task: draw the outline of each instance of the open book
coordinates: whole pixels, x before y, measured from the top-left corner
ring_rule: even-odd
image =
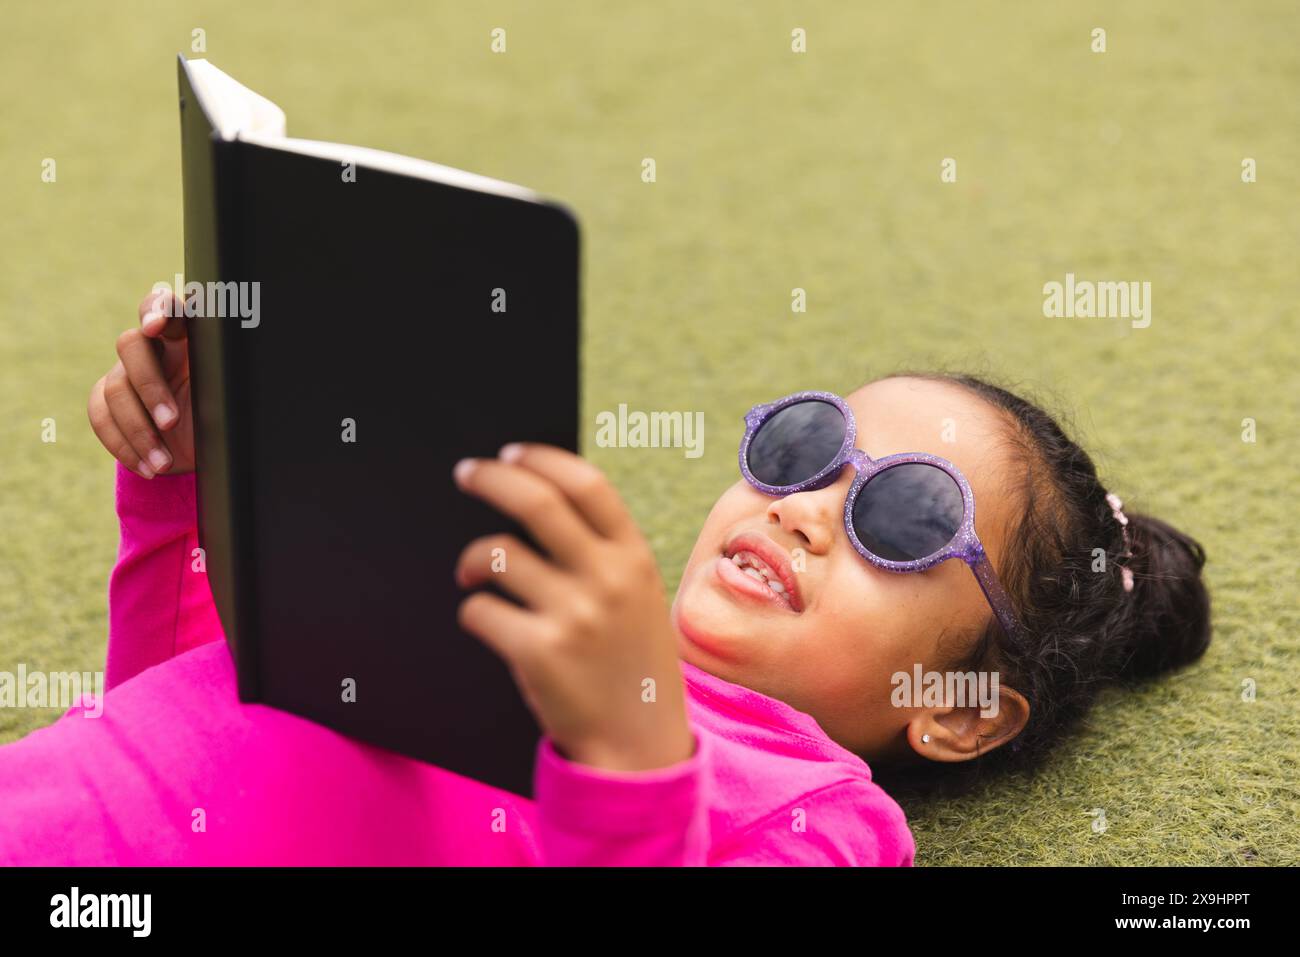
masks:
[[[513,197],[538,203],[543,199],[530,189],[458,169],[381,150],[287,137],[285,113],[277,105],[239,83],[204,59],[184,61],[192,87],[205,113],[213,123],[214,130],[222,139],[242,141],[344,163],[360,164],[372,169],[444,183],[466,189]]]
[[[579,413],[579,228],[568,209],[521,186],[380,150],[289,138],[282,110],[206,62],[179,60],[185,236],[185,292],[191,305],[190,362],[195,422],[200,543],[212,592],[237,668],[241,700],[274,705],[363,740],[518,793],[529,794],[539,731],[504,665],[484,644],[455,626],[462,593],[451,577],[456,558],[470,540],[493,531],[522,532],[490,508],[456,490],[451,466],[466,455],[492,455],[509,440],[541,441],[576,450]]]

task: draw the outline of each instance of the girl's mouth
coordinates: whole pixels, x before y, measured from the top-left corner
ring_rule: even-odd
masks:
[[[751,533],[739,536],[730,542],[716,561],[716,571],[720,580],[734,592],[795,613],[802,612],[802,604],[797,583],[782,549],[769,539]]]

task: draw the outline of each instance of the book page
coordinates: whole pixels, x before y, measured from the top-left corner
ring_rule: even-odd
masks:
[[[204,59],[186,60],[195,91],[223,139],[240,141],[306,155],[441,183],[462,188],[537,202],[541,196],[528,188],[450,167],[386,151],[329,142],[286,137],[286,114],[271,101],[242,85]]]

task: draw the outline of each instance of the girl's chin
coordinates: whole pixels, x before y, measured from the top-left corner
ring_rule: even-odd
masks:
[[[714,660],[737,662],[743,657],[737,640],[729,635],[751,636],[754,628],[758,626],[756,622],[745,623],[738,621],[735,608],[719,604],[715,595],[701,595],[689,589],[679,593],[672,607],[672,619],[681,638],[682,657],[689,661],[702,653]]]

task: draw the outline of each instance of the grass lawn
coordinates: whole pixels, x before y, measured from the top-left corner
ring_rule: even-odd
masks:
[[[105,656],[107,575],[116,551],[111,462],[87,426],[84,402],[145,290],[182,267],[175,58],[201,27],[210,60],[287,110],[291,135],[380,147],[529,185],[571,203],[585,226],[584,424],[590,457],[614,478],[652,540],[672,588],[711,502],[735,478],[740,416],[752,403],[802,388],[847,389],[899,365],[968,368],[1030,387],[1067,415],[1126,504],[1183,526],[1207,546],[1217,628],[1210,652],[1196,667],[1135,693],[1107,694],[1086,728],[1032,780],[1002,781],[961,799],[909,798],[920,863],[1300,864],[1295,721],[1300,704],[1295,483],[1300,323],[1300,19],[1293,2],[1039,4],[983,2],[871,5],[658,2],[606,10],[529,2],[396,5],[390,14],[357,4],[134,2],[9,4],[0,36],[0,83],[5,103],[0,159],[0,670],[98,670]],[[595,448],[594,417],[622,403],[636,410],[703,410],[706,454]],[[1151,282],[1151,323],[1043,316],[1043,285],[1066,277]],[[57,718],[57,712],[0,709],[0,741],[10,741]],[[490,30],[507,28],[507,53],[489,52]],[[807,53],[790,52],[792,28],[807,29]],[[1106,28],[1107,52],[1090,51],[1092,28]],[[939,181],[943,158],[957,160],[957,182]],[[807,313],[791,313],[793,288],[807,290]],[[641,181],[643,158],[655,159],[657,182]],[[1258,182],[1241,182],[1246,157],[1256,160]],[[40,440],[44,419],[56,420],[57,442]],[[57,181],[42,182],[43,159],[55,159]],[[1256,442],[1242,442],[1245,418],[1255,420]]]

